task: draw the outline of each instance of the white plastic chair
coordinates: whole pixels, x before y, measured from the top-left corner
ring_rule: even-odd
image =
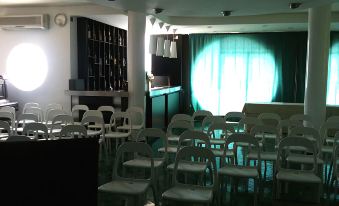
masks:
[[[248,145],[249,149],[249,152],[257,151],[257,161],[254,162],[254,165],[250,165],[250,161],[244,159],[241,165],[236,156],[232,162],[228,162],[222,161],[223,165],[222,165],[218,172],[221,187],[225,184],[225,189],[227,189],[227,183],[224,181],[226,177],[235,178],[239,179],[240,178],[248,180],[249,179],[254,179],[254,194],[255,192],[254,204],[258,203],[257,202],[260,185],[261,177],[261,158],[259,144],[257,140],[253,135],[242,133],[235,133],[230,136],[226,139],[226,143],[224,153],[224,161],[226,158],[227,150],[229,150],[229,145],[233,143],[233,150],[234,154],[238,154],[237,152],[238,148],[238,144],[241,143]],[[242,155],[245,157],[248,155],[244,154]],[[233,185],[233,186],[237,188],[237,185]]]
[[[25,103],[25,105],[24,105],[22,113],[26,113],[26,109],[32,107],[36,107],[40,108],[40,107],[39,103],[31,102],[27,102],[29,103]]]
[[[204,110],[198,110],[194,112],[192,116],[192,119],[194,126],[195,129],[200,131],[201,129],[202,131],[202,121],[203,121],[205,117],[209,116],[213,116],[213,115],[210,111]]]
[[[30,137],[31,134],[33,134],[33,139],[38,140],[40,139],[39,136],[40,133],[42,135],[42,139],[47,140],[48,140],[48,130],[47,126],[42,123],[36,122],[26,123],[23,129],[23,134]]]
[[[7,121],[4,121],[0,120],[0,139],[5,138],[9,138],[7,137],[12,135],[12,131],[10,127],[10,126]]]
[[[276,113],[262,113],[258,115],[258,119],[260,119],[261,120],[263,124],[273,126],[277,126],[279,123],[281,119],[281,117]]]
[[[312,127],[314,127],[314,124],[311,116],[306,114],[295,114],[291,116],[290,117],[289,119],[293,121],[297,121],[301,123],[302,123],[303,126]]]
[[[63,115],[67,113],[63,110],[57,109],[50,109],[46,111],[45,122],[46,126],[49,127],[50,127],[51,123],[52,125],[52,120],[58,115]]]
[[[241,112],[233,111],[231,111],[227,113],[226,114],[224,117],[225,122],[229,124],[233,125],[236,132],[239,132],[239,121],[246,116],[245,115],[245,114]]]
[[[287,120],[281,120],[278,125],[277,127],[279,131],[279,135],[282,140],[285,137],[289,136],[291,129],[295,128],[296,127],[303,126],[302,122],[294,120],[293,121],[289,119],[285,119]]]
[[[224,119],[222,117],[218,116],[206,116],[203,120],[202,122],[201,129],[203,132],[207,132],[208,129],[212,123],[225,123]]]
[[[125,138],[126,139],[131,135],[132,129],[132,121],[131,114],[127,112],[117,112],[113,113],[110,119],[110,123],[109,130],[105,135],[106,140],[107,139],[109,147],[107,148],[111,149],[110,141],[111,139],[115,139],[116,144],[115,142],[116,150],[117,150],[119,143],[121,140],[121,144],[125,142]],[[122,123],[127,121],[129,122],[128,126],[123,127],[123,129],[118,129],[121,128],[118,124],[118,122]],[[114,128],[114,130],[111,129]]]
[[[77,138],[87,138],[87,130],[84,126],[80,125],[65,125],[61,130],[59,134],[59,138],[62,139]]]
[[[210,150],[206,148],[188,147],[183,147],[177,154],[174,166],[173,174],[172,179],[172,186],[162,194],[162,198],[164,206],[169,202],[179,202],[195,204],[212,205],[214,204],[218,205],[218,177],[217,175],[215,158],[213,154]],[[185,161],[195,159],[199,159],[205,159],[210,166],[211,184],[209,185],[199,185],[184,183],[180,183],[178,180],[179,167],[182,161]]]
[[[12,124],[10,125],[14,127],[12,127],[14,130],[16,118],[16,109],[14,107],[8,106],[4,106],[6,107],[1,107],[0,110],[0,112],[9,112],[13,114],[14,119],[13,126]]]
[[[64,126],[71,125],[73,125],[73,117],[71,115],[65,114],[60,114],[58,115],[57,115],[53,118],[50,126],[49,131],[50,138],[54,138],[59,135],[59,134]],[[86,135],[87,137],[87,132]],[[80,126],[79,124],[78,126]]]
[[[40,123],[44,122],[44,113],[42,109],[38,107],[30,107],[25,109],[25,113],[35,114],[38,118],[38,122],[42,122]]]
[[[251,128],[254,126],[263,125],[262,121],[256,117],[248,117],[246,116],[244,117],[240,120],[238,124],[239,124],[238,129],[243,129],[241,130],[236,131],[239,133],[241,132],[246,133],[250,133]]]
[[[145,140],[147,144],[153,140],[157,141],[157,140],[161,141],[163,146],[167,149],[167,142],[166,135],[161,129],[155,128],[147,128],[142,130],[138,133],[136,141],[139,142],[139,140]],[[134,159],[127,161],[123,163],[123,166],[127,168],[151,168],[151,161],[149,158],[142,156],[138,156],[136,155]],[[165,174],[164,168],[167,162],[167,150],[165,150],[165,152],[161,155],[157,155],[153,153],[154,164],[154,168],[155,176],[158,177],[163,171],[163,174]],[[159,192],[160,188],[159,178],[158,178],[157,185],[157,189]],[[165,180],[166,179],[165,175],[164,176]]]
[[[278,150],[277,163],[276,169],[274,177],[274,183],[276,183],[276,187],[273,193],[280,200],[281,186],[281,182],[290,182],[308,184],[315,184],[318,188],[318,192],[315,196],[316,203],[320,201],[321,190],[321,186],[322,182],[320,177],[317,174],[317,152],[316,145],[310,140],[306,138],[294,137],[286,137],[280,141]],[[284,156],[288,151],[290,147],[304,147],[306,151],[312,155],[312,168],[308,169],[301,167],[301,169],[295,169],[283,167],[283,161],[285,160]]]
[[[130,136],[130,139],[135,140],[138,132],[142,129],[145,128],[145,116],[144,111],[142,108],[138,107],[130,107],[125,111],[128,113],[130,113],[131,119],[131,121],[130,122],[126,120],[122,126],[117,127],[117,129],[121,130],[130,128],[129,127],[132,122],[132,132]]]
[[[111,115],[115,112],[115,108],[114,110],[113,106],[102,106],[98,107],[97,111],[99,111],[103,114],[101,115],[104,115],[104,113],[110,113],[109,115],[111,118]],[[110,126],[110,123],[105,123],[104,126],[105,126],[105,130],[108,131]],[[100,125],[90,125],[90,128],[100,128]]]
[[[0,109],[0,118],[5,121],[7,121],[10,125],[11,130],[14,131],[15,125],[15,121],[14,114],[12,112],[6,111],[1,111]]]
[[[15,129],[15,134],[18,135],[18,134],[23,132],[23,127],[24,129],[25,124],[33,122],[38,122],[38,116],[34,114],[28,113],[22,113],[24,114],[20,114],[17,119]]]
[[[187,121],[191,123],[192,124],[193,124],[193,120],[192,116],[191,116],[187,114],[175,114],[171,119],[170,123],[171,122],[180,120],[185,121]]]
[[[153,197],[155,200],[155,205],[158,205],[157,192],[155,185],[156,181],[156,177],[154,173],[154,162],[152,150],[149,145],[139,142],[126,142],[119,147],[117,151],[113,169],[113,174],[112,181],[109,182],[100,186],[98,189],[101,192],[109,193],[127,197],[128,202],[129,201],[133,200],[135,206],[146,204],[137,198],[141,196],[146,195],[148,189],[151,188],[153,192]],[[149,158],[150,162],[150,178],[146,179],[139,179],[120,176],[118,172],[123,170],[118,168],[124,158],[121,158],[127,153],[138,153]]]
[[[78,121],[74,121],[74,124],[80,125],[81,123],[81,119],[83,118],[80,118],[80,112],[85,112],[89,110],[89,107],[86,105],[74,105],[71,110],[72,115],[74,119],[74,120],[77,119]]]

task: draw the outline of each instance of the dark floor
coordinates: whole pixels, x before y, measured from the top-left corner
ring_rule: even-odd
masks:
[[[338,196],[335,204],[333,200],[333,195],[331,195],[331,202],[328,201],[325,195],[321,200],[321,204],[312,203],[312,198],[314,195],[314,187],[307,185],[303,185],[297,184],[293,185],[289,184],[289,190],[288,194],[282,195],[282,200],[273,200],[272,195],[272,189],[273,185],[272,176],[272,164],[268,162],[268,169],[267,173],[266,180],[262,180],[261,187],[264,190],[260,192],[258,205],[272,205],[276,206],[289,205],[295,206],[314,205],[339,205],[339,196]],[[237,193],[230,193],[230,188],[228,185],[228,191],[223,193],[224,200],[223,201],[223,205],[235,205],[239,206],[246,205],[253,205],[254,201],[253,188],[253,181],[249,180],[247,185],[245,182],[240,182]],[[112,176],[112,172],[114,157],[114,150],[107,158],[103,157],[99,164],[99,177],[98,181],[99,185],[103,184],[110,181]],[[124,205],[124,199],[116,195],[104,194],[98,191],[98,206],[116,206]],[[154,201],[150,190],[146,198],[150,201]],[[161,182],[164,183],[162,175],[160,178]],[[327,189],[324,185],[324,191],[327,191]],[[245,190],[246,187],[248,187],[248,191]]]

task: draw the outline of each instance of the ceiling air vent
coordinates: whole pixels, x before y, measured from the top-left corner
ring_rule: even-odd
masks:
[[[47,14],[40,14],[38,15],[25,15],[5,16],[0,16],[0,28],[4,30],[17,30],[32,29],[36,29],[45,30],[49,28],[49,15]]]

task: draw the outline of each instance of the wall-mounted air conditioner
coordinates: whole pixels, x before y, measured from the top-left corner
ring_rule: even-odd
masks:
[[[31,29],[38,29],[45,30],[49,28],[49,15],[47,14],[39,14],[37,15],[25,15],[5,16],[0,16],[0,28],[4,30],[12,30]]]

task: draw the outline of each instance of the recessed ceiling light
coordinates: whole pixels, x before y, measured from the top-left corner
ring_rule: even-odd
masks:
[[[160,8],[154,8],[153,11],[156,15],[157,14],[161,13],[164,9]]]
[[[233,11],[226,10],[224,11],[223,11],[220,13],[224,16],[230,16],[232,12]]]
[[[295,9],[300,7],[302,3],[294,2],[295,3],[290,3],[289,6],[290,9]]]

